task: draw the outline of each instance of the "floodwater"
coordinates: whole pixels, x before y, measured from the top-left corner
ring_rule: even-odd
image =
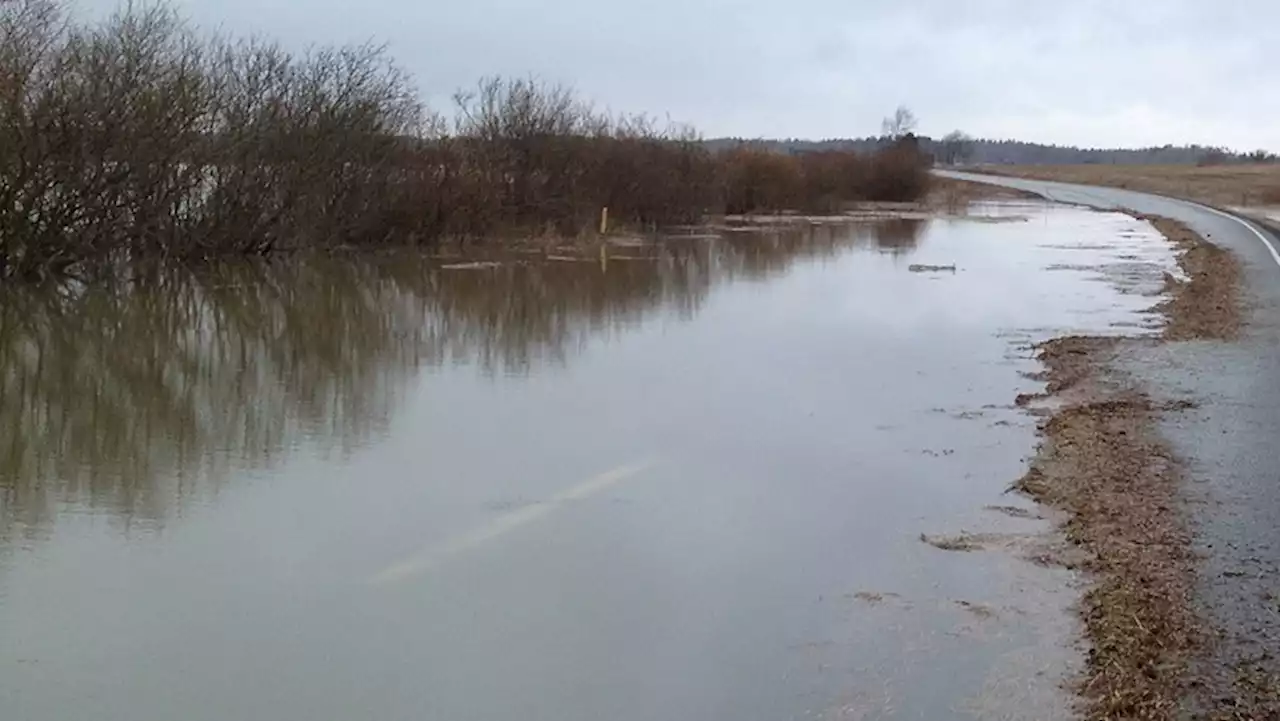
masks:
[[[671,239],[656,245],[616,248],[605,258],[469,266],[393,256],[301,260],[156,278],[139,288],[7,295],[0,310],[0,713],[19,721],[79,719],[567,721],[1012,718],[1060,718],[1069,703],[1059,686],[1076,659],[1073,576],[1025,561],[1051,523],[990,510],[989,506],[1032,506],[1005,492],[1035,448],[1034,419],[1011,405],[1016,394],[1038,390],[1030,343],[1066,332],[1143,332],[1173,254],[1152,228],[1127,216],[1030,203],[975,207],[986,218],[904,219]],[[965,534],[980,550],[948,552],[923,541]]]

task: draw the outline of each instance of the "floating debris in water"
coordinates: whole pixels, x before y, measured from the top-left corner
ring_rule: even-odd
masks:
[[[441,265],[439,269],[446,270],[463,270],[490,269],[500,267],[502,263],[491,261],[478,261],[474,262],[456,263]]]
[[[997,615],[995,610],[988,605],[962,600],[956,600],[956,605],[968,611],[981,620],[988,620],[993,618]]]
[[[982,539],[975,535],[964,533],[954,536],[947,537],[939,536],[929,536],[923,533],[919,535],[921,541],[941,550],[969,552],[983,549]]]
[[[988,511],[998,512],[1014,518],[1039,520],[1043,518],[1042,516],[1032,510],[1016,506],[1000,506],[990,505],[985,507]]]
[[[900,598],[900,594],[889,592],[878,592],[863,591],[853,594],[852,598],[859,601],[872,605],[877,605],[883,602],[887,599],[896,599]]]

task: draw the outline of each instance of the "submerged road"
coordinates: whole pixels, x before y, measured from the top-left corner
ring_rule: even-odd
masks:
[[[1198,410],[1164,420],[1163,430],[1178,456],[1187,463],[1193,501],[1191,515],[1197,550],[1204,559],[1195,591],[1200,609],[1225,635],[1203,670],[1227,689],[1240,673],[1274,677],[1280,667],[1280,510],[1280,253],[1280,242],[1268,228],[1195,203],[1133,191],[1051,182],[939,171],[944,177],[988,183],[1032,192],[1053,201],[1105,209],[1125,209],[1181,220],[1208,240],[1232,252],[1241,261],[1245,326],[1240,339],[1230,343],[1197,341],[1164,344],[1123,362],[1157,396],[1195,398]]]
[[[341,260],[299,259],[287,268],[225,268],[227,293],[207,293],[184,274],[157,284],[156,294],[105,295],[70,314],[56,297],[0,305],[0,421],[14,438],[0,445],[0,719],[31,719],[583,721],[1073,718],[1064,683],[1076,666],[1073,572],[1025,561],[1049,523],[1006,492],[1036,444],[1035,420],[1010,401],[1039,388],[1027,345],[1063,334],[1159,324],[1146,310],[1176,259],[1158,234],[1121,215],[1038,202],[992,207],[967,219],[905,218],[657,243],[610,263],[553,261],[443,268],[413,253]],[[1125,270],[1099,283],[1096,267]]]

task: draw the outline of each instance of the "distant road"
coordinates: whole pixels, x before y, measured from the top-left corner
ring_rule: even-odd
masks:
[[[1104,209],[1127,209],[1181,220],[1210,241],[1233,252],[1242,263],[1245,328],[1239,341],[1169,343],[1125,365],[1157,395],[1194,396],[1200,405],[1195,411],[1165,420],[1162,430],[1189,470],[1192,524],[1197,549],[1204,557],[1196,592],[1201,612],[1226,632],[1226,640],[1210,663],[1222,675],[1241,662],[1260,665],[1263,672],[1277,673],[1280,667],[1275,651],[1280,647],[1280,615],[1276,601],[1280,591],[1280,253],[1280,242],[1270,228],[1196,203],[1128,190],[937,170],[937,175],[1029,191],[1052,201]]]
[[[1171,217],[1186,223],[1207,237],[1211,234],[1215,243],[1232,251],[1243,261],[1249,262],[1249,251],[1265,250],[1267,257],[1259,260],[1273,273],[1280,269],[1280,243],[1270,230],[1253,221],[1190,201],[1123,189],[941,170],[936,170],[938,176],[1008,187],[1033,193],[1055,202],[1105,209],[1130,209],[1144,213]],[[1228,229],[1224,229],[1222,223],[1207,224],[1203,230],[1197,223],[1207,220],[1226,221]]]

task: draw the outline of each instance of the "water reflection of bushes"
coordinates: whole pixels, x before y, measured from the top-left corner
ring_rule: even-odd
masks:
[[[0,420],[15,431],[0,441],[0,473],[6,518],[36,524],[59,502],[83,502],[127,517],[156,518],[191,494],[215,491],[207,482],[222,478],[230,467],[271,465],[287,447],[310,438],[322,439],[327,448],[350,449],[388,421],[391,409],[416,365],[421,322],[415,323],[411,306],[400,302],[364,268],[331,263],[224,269],[197,276],[177,274],[133,288],[6,297],[0,319]]]
[[[925,221],[917,218],[890,218],[878,223],[876,229],[876,245],[879,249],[896,255],[904,253],[914,249],[918,243]]]
[[[471,362],[487,372],[526,372],[541,364],[564,362],[593,336],[624,331],[660,311],[692,318],[717,282],[774,278],[799,260],[831,258],[849,247],[881,242],[871,226],[826,226],[798,230],[680,239],[614,252],[608,261],[513,263],[482,270],[442,270],[420,257],[391,255],[369,258],[316,257],[161,274],[126,286],[11,293],[0,304],[0,423],[10,430],[0,441],[0,535],[45,527],[60,504],[87,505],[123,519],[158,520],[192,500],[214,494],[232,469],[270,467],[300,444],[342,455],[380,435],[423,364]]]

